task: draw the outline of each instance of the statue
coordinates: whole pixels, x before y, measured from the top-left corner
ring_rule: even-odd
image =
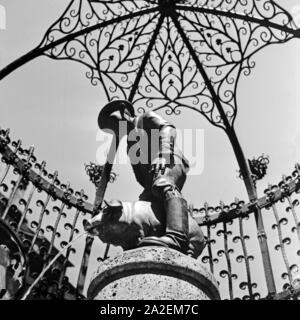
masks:
[[[105,131],[113,132],[119,140],[127,134],[127,151],[136,179],[144,189],[137,202],[131,204],[118,202],[116,206],[109,204],[95,219],[85,224],[87,230],[96,224],[98,229],[97,233],[105,242],[120,243],[124,248],[150,246],[161,246],[171,248],[187,254],[190,249],[191,232],[195,227],[189,216],[187,203],[181,192],[189,167],[189,163],[175,143],[176,137],[176,127],[154,112],[149,111],[137,116],[131,103],[125,100],[117,100],[109,103],[101,110],[98,119],[98,126]],[[198,242],[195,256],[204,248],[204,238],[201,230],[197,230]],[[123,227],[128,234],[128,241],[120,240],[113,238],[118,235]],[[130,233],[135,228],[135,238]],[[130,213],[127,221],[126,212]],[[125,132],[120,131],[125,126]],[[190,227],[188,222],[192,223]],[[130,207],[132,209],[124,209]]]

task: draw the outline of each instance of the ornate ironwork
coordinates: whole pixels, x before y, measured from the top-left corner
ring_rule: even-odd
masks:
[[[253,159],[252,160],[248,160],[250,170],[252,175],[252,179],[255,184],[259,180],[261,180],[266,176],[269,163],[270,163],[269,158],[270,157],[266,155],[262,155],[257,158],[253,157]],[[240,171],[239,177],[242,179],[243,177]]]
[[[86,172],[89,177],[91,182],[96,186],[98,185],[103,172],[104,166],[102,165],[98,165],[94,163],[90,162],[90,164],[85,164],[85,168]],[[110,175],[110,181],[111,183],[115,181],[117,176],[117,174],[113,172],[111,172]]]
[[[26,282],[28,287],[51,258],[56,255],[58,250],[74,239],[75,234],[79,234],[82,230],[82,215],[93,215],[92,205],[88,203],[84,191],[76,192],[69,185],[59,182],[57,173],[49,174],[46,170],[44,161],[40,165],[33,153],[22,147],[21,141],[15,142],[10,139],[7,131],[1,130],[0,135],[0,150],[3,160],[0,172],[6,172],[7,166],[11,167],[1,186],[0,212],[7,211],[5,221],[20,239],[20,243],[28,259]],[[215,207],[205,203],[203,208],[193,209],[193,215],[199,225],[203,226],[207,239],[207,246],[202,258],[202,262],[206,262],[219,281],[223,299],[261,299],[266,297],[264,284],[256,279],[258,269],[262,271],[263,267],[259,260],[258,252],[253,249],[254,244],[258,245],[256,238],[255,229],[248,227],[248,223],[255,223],[255,209],[252,204],[236,199],[232,204],[226,205],[222,202]],[[275,249],[270,251],[271,258],[276,256],[276,261],[280,264],[277,251],[281,252],[281,271],[282,278],[276,278],[276,286],[279,292],[272,299],[297,299],[300,295],[300,274],[297,262],[300,255],[298,232],[299,213],[297,212],[298,200],[295,196],[300,192],[300,172],[298,164],[291,176],[284,176],[281,182],[277,185],[271,186],[265,191],[266,195],[258,199],[257,206],[266,213],[268,208],[272,208],[274,217],[274,229],[277,241],[272,244]],[[83,260],[87,260],[93,250],[91,245],[90,250],[79,253],[83,243],[68,248],[65,255],[49,270],[29,297],[31,299],[85,299],[78,293],[79,288],[70,283],[68,267],[72,266],[70,260],[74,254],[83,254]],[[9,198],[20,176],[27,179],[27,189],[19,188],[9,203]],[[22,164],[26,164],[30,153],[33,160],[30,170],[23,170]],[[102,246],[103,255],[98,261],[108,258],[109,253],[109,247]],[[9,186],[6,181],[13,178],[14,183]],[[54,202],[54,206],[50,210],[50,202]],[[69,237],[64,231],[69,229]],[[41,200],[45,194],[46,200]],[[287,219],[289,214],[293,219]],[[51,199],[47,202],[48,195]],[[267,233],[273,232],[268,229]],[[79,269],[78,274],[83,272]]]
[[[255,64],[251,59],[254,54],[269,44],[285,42],[294,37],[298,37],[299,33],[289,13],[272,1],[258,1],[254,0],[236,1],[171,1],[172,5],[165,1],[113,1],[73,0],[61,17],[48,30],[39,48],[52,47],[43,53],[52,58],[73,60],[83,64],[90,69],[86,74],[94,85],[102,83],[109,101],[116,98],[132,100],[138,109],[151,108],[155,110],[165,108],[167,113],[179,114],[181,108],[185,107],[198,111],[208,119],[212,124],[225,128],[233,123],[236,116],[236,90],[238,80],[241,74],[248,75]],[[187,36],[184,40],[182,32]]]
[[[260,167],[254,162],[247,162],[234,130],[234,123],[237,113],[236,90],[240,75],[249,75],[255,64],[252,59],[255,53],[271,44],[286,42],[293,38],[300,38],[300,31],[295,25],[290,14],[272,0],[197,0],[175,1],[162,0],[144,1],[73,0],[59,19],[49,28],[40,44],[34,49],[0,71],[0,79],[34,58],[45,55],[54,59],[71,60],[79,62],[88,68],[86,75],[93,85],[102,84],[108,99],[125,98],[133,102],[137,110],[144,111],[148,108],[155,110],[164,109],[167,114],[180,114],[183,107],[198,111],[212,124],[225,130],[233,147],[249,197],[250,203],[224,205],[213,207],[206,205],[198,212],[204,212],[204,216],[196,216],[198,223],[207,227],[208,251],[203,259],[217,275],[216,269],[221,263],[214,251],[220,238],[225,249],[218,252],[226,257],[226,267],[218,273],[228,278],[229,298],[237,297],[232,268],[234,260],[230,258],[233,242],[240,241],[243,254],[237,257],[238,262],[244,259],[247,282],[241,282],[240,289],[248,288],[248,294],[244,298],[259,298],[259,294],[253,291],[257,284],[252,280],[250,262],[253,256],[248,254],[246,243],[250,236],[244,234],[244,223],[248,216],[256,222],[258,241],[261,250],[268,294],[268,298],[298,298],[300,291],[294,276],[297,264],[290,261],[286,253],[286,243],[282,226],[288,219],[279,215],[278,201],[287,201],[288,205],[283,212],[292,213],[294,225],[291,229],[300,243],[300,227],[296,209],[299,202],[291,197],[299,191],[299,165],[291,177],[284,177],[282,182],[264,197],[258,198],[254,182],[265,174],[265,167]],[[30,255],[30,280],[56,251],[56,239],[61,235],[58,229],[69,216],[65,211],[76,210],[73,219],[63,225],[71,230],[69,240],[79,230],[80,214],[93,214],[93,205],[86,202],[87,198],[83,192],[74,192],[69,185],[60,184],[57,172],[49,175],[45,168],[45,162],[38,163],[33,154],[33,149],[23,149],[20,141],[11,142],[8,131],[0,130],[0,147],[4,169],[0,179],[2,216],[21,237],[24,247]],[[269,252],[261,210],[272,207],[279,244],[274,245],[281,251],[285,267],[284,277],[289,279],[288,287],[284,284],[284,292],[277,295],[270,257],[274,252]],[[66,258],[49,272],[54,273],[54,287],[59,293],[50,296],[63,298],[68,260],[73,248],[67,251]],[[229,229],[238,223],[239,236],[232,239]],[[30,190],[27,198],[18,199],[24,185]],[[40,295],[49,298],[49,292],[42,289],[49,285],[41,282]],[[45,224],[48,214],[55,218],[55,226]],[[86,274],[87,264],[83,263],[79,274]],[[11,188],[6,180],[17,174],[17,180],[13,179]],[[88,261],[90,250],[86,250],[83,261]],[[57,268],[63,268],[62,276],[57,277]],[[46,198],[35,200],[39,191]],[[57,202],[51,211],[49,207],[52,201]],[[108,247],[104,254],[104,260],[108,255]],[[38,208],[32,209],[33,200]],[[63,239],[59,245],[67,245]],[[295,253],[300,256],[300,249]],[[51,237],[46,239],[47,232]],[[223,227],[218,230],[219,224]]]
[[[165,0],[139,1],[73,0],[63,14],[47,31],[44,38],[38,47],[0,71],[0,80],[21,65],[38,56],[43,54],[55,59],[73,60],[83,64],[90,69],[86,74],[93,84],[101,83],[108,99],[130,99],[140,112],[150,107],[154,110],[165,109],[167,114],[180,114],[182,108],[190,108],[200,113],[212,124],[225,130],[233,147],[247,191],[250,201],[255,202],[257,198],[256,187],[247,162],[233,127],[237,112],[236,92],[238,80],[242,74],[248,75],[255,64],[252,59],[253,55],[268,45],[285,42],[295,37],[300,37],[300,33],[288,12],[271,0],[219,0],[169,1]],[[270,294],[274,294],[275,288],[272,271],[261,213],[257,207],[255,215],[266,272],[271,275],[268,279]]]
[[[238,80],[241,74],[248,75],[255,64],[251,59],[253,55],[269,44],[286,42],[292,38],[300,36],[300,32],[296,27],[290,14],[273,1],[267,0],[225,1],[200,0],[190,1],[137,1],[73,0],[62,15],[47,31],[40,45],[24,59],[23,63],[39,55],[44,54],[55,59],[73,60],[84,64],[89,70],[86,74],[93,84],[102,83],[109,101],[116,98],[132,100],[138,109],[148,107],[156,110],[165,108],[167,113],[179,114],[183,107],[198,111],[213,124],[225,129],[232,125],[237,113],[236,92]],[[2,78],[10,72],[9,67],[0,72]],[[17,62],[12,66],[12,70],[23,62]]]
[[[258,180],[259,180],[263,179],[267,173],[267,170],[269,162],[269,157],[264,155],[263,155],[257,158],[253,158],[252,160],[249,160],[249,166],[252,174],[252,178],[255,184]]]

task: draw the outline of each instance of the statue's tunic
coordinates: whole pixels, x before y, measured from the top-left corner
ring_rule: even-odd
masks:
[[[171,142],[175,142],[176,134],[176,130],[174,126],[159,115],[152,111],[149,111],[139,116],[135,119],[135,131],[129,134],[127,138],[127,152],[130,159],[135,176],[138,182],[144,187],[144,191],[140,196],[141,200],[150,200],[154,197],[160,197],[161,191],[156,192],[153,190],[163,188],[167,185],[172,185],[181,190],[185,181],[187,173],[189,169],[189,165],[188,161],[175,143],[172,151]],[[158,177],[154,178],[151,172],[151,166],[154,160],[162,153],[170,158],[173,150],[174,160],[174,166],[167,168],[164,174],[159,173]],[[161,148],[159,145],[159,136],[161,140]]]

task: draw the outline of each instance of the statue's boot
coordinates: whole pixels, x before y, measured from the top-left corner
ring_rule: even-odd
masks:
[[[152,236],[143,238],[138,245],[138,247],[149,246],[162,246],[171,248],[179,251],[183,253],[187,253],[189,243],[188,234],[188,213],[187,202],[183,198],[179,197],[173,197],[166,200],[165,199],[166,220],[166,232],[164,236],[158,237]]]

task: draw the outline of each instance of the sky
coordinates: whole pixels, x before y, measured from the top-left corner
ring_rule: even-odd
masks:
[[[76,190],[83,188],[93,201],[94,187],[89,181],[84,169],[84,163],[96,160],[96,154],[99,147],[97,121],[98,112],[107,101],[101,86],[93,87],[85,77],[86,67],[74,62],[56,61],[43,56],[30,62],[7,77],[0,83],[0,127],[11,129],[11,136],[15,139],[21,138],[25,146],[35,145],[37,159],[46,160],[48,171],[59,170],[59,176],[62,181],[69,181]],[[267,176],[257,185],[260,196],[268,183],[276,183],[280,181],[282,174],[290,174],[296,162],[300,161],[300,131],[299,127],[300,113],[300,58],[300,41],[294,39],[282,45],[273,45],[259,52],[255,58],[256,66],[249,77],[241,77],[238,90],[238,114],[235,125],[236,131],[247,158],[267,154],[271,158]],[[172,116],[167,118],[179,128],[197,128],[204,129],[204,171],[199,175],[188,177],[183,192],[186,198],[198,208],[206,201],[215,206],[222,200],[226,203],[232,202],[236,196],[247,201],[247,195],[243,183],[238,177],[238,166],[228,139],[222,130],[212,126],[199,114],[189,111],[183,111],[180,117]],[[0,4],[6,8],[6,30],[0,30],[0,69],[38,45],[48,27],[63,11],[69,0],[29,0],[25,1],[7,0],[0,0]],[[114,170],[118,175],[115,183],[110,184],[105,198],[118,198],[124,200],[135,200],[142,189],[135,180],[129,165],[115,165]],[[296,21],[300,20],[299,0],[276,1],[289,11],[294,13]]]

